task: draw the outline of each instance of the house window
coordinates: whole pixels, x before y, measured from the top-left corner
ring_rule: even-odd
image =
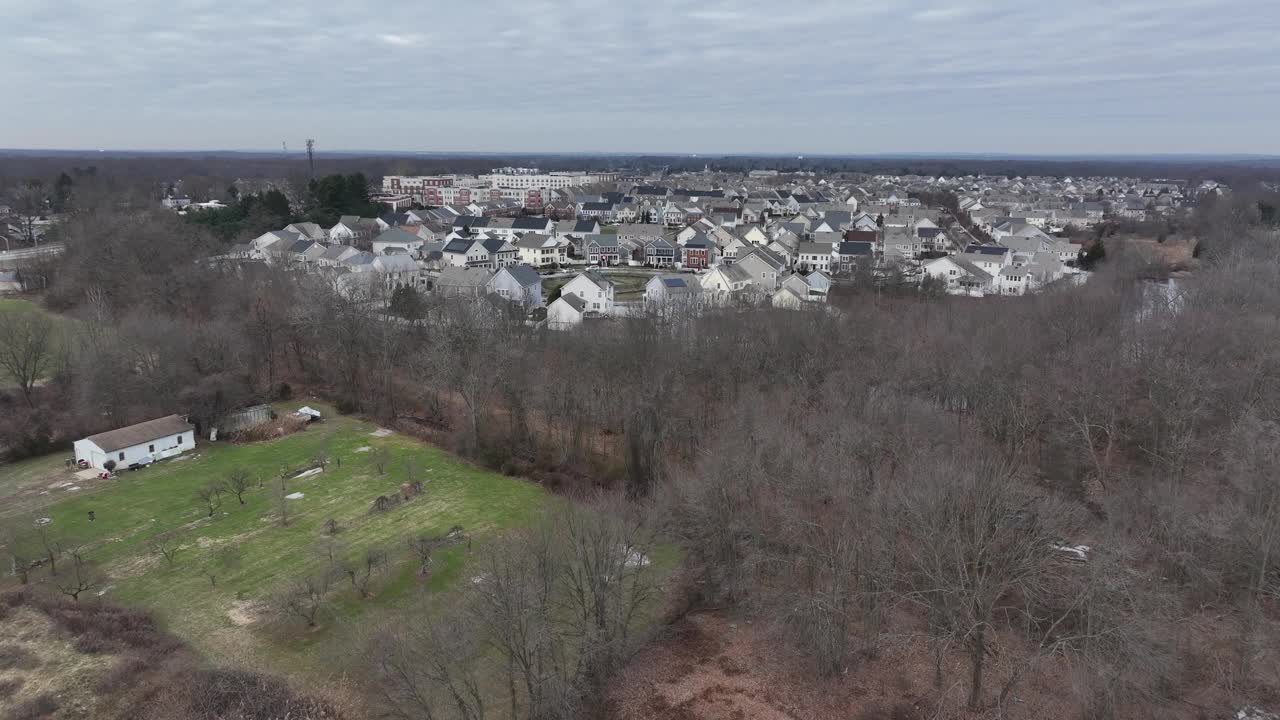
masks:
[[[125,453],[123,452],[119,452],[118,455],[118,459],[122,462],[125,458]]]
[[[183,441],[182,435],[178,435],[176,439],[176,444],[181,445]]]
[[[148,447],[148,451],[149,453],[153,453],[155,452],[155,448],[154,444],[150,444]]]

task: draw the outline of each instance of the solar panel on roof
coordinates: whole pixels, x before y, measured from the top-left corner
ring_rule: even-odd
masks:
[[[671,288],[682,288],[687,286],[683,278],[664,278],[662,281],[665,286]]]

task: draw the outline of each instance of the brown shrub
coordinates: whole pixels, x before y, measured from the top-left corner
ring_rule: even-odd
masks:
[[[22,703],[12,710],[9,716],[9,720],[39,720],[52,717],[59,707],[58,703],[51,694],[45,693]]]
[[[190,669],[173,678],[152,705],[151,711],[143,716],[149,720],[221,720],[228,718],[239,720],[274,720],[280,718],[303,720],[341,720],[342,714],[327,702],[298,695],[285,683],[279,679],[241,670],[207,669]]]
[[[30,669],[38,666],[39,662],[35,655],[21,646],[10,644],[2,644],[0,648],[0,670],[23,669]]]
[[[0,680],[0,700],[6,699],[12,697],[24,684],[24,679],[16,677],[7,679]]]

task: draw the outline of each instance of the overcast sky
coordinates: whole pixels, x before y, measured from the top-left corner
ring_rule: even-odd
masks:
[[[237,0],[0,0],[1,148],[269,149],[315,137],[321,150],[873,153],[906,152],[1107,153],[1191,152],[1280,154],[1280,0],[768,0],[667,0],[381,1],[376,4]]]

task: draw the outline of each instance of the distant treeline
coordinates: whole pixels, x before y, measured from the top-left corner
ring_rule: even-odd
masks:
[[[545,170],[596,170],[626,168],[642,173],[698,171],[709,165],[714,171],[733,172],[764,170],[943,176],[977,174],[998,175],[1115,176],[1183,179],[1196,184],[1208,178],[1240,188],[1263,182],[1280,182],[1280,160],[1273,158],[1236,159],[1171,157],[1071,159],[1057,158],[867,157],[631,155],[433,155],[429,156],[360,154],[321,155],[316,156],[314,177],[361,172],[373,180],[391,174],[483,173],[502,166],[535,166]],[[73,167],[89,167],[94,172],[123,185],[162,188],[179,179],[184,191],[196,197],[205,194],[216,196],[236,179],[287,179],[303,187],[312,174],[305,153],[286,154],[217,152],[205,153],[64,153],[1,155],[0,189],[31,178],[50,182]]]

